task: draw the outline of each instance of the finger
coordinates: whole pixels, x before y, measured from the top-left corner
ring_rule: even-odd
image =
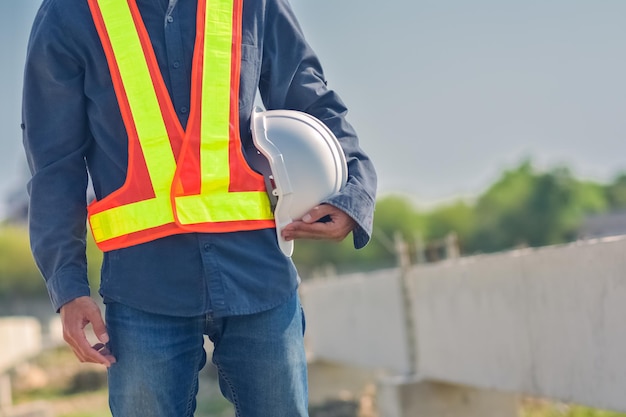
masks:
[[[72,350],[74,354],[80,362],[86,362],[86,361],[81,352],[74,348],[74,346],[68,342],[68,344]]]
[[[94,332],[99,341],[106,345],[109,341],[109,338],[105,324],[101,314],[99,310],[91,314],[87,317],[91,324]]]
[[[299,220],[295,220],[283,228],[283,232],[289,234],[293,230],[299,227],[303,224],[330,223],[335,222],[341,218],[344,213],[338,209],[331,205],[325,204],[321,205],[317,206],[310,210]],[[319,221],[323,219],[329,221]]]
[[[289,226],[289,228],[285,228],[282,233],[284,240],[303,239],[322,239],[326,232],[320,229],[330,227],[325,223],[306,223],[302,221],[293,221]]]
[[[115,363],[115,359],[108,349],[106,344],[109,342],[109,338],[104,320],[103,320],[102,315],[99,309],[94,309],[87,317],[96,336],[101,343],[91,346],[88,352],[88,358],[96,360],[96,363],[100,363],[108,367],[113,363]]]
[[[92,323],[92,327],[98,338],[104,343],[108,342],[108,336],[106,332],[106,328],[100,310],[89,297],[83,297],[74,300],[68,303],[61,308],[61,314],[64,332],[64,339],[70,346],[79,360],[82,362],[89,362],[98,363],[108,367],[112,364],[112,360],[99,352],[91,346],[86,337],[85,328],[89,323]]]
[[[318,221],[327,215],[331,215],[338,210],[334,207],[330,205],[326,204],[322,204],[315,207],[310,210],[302,217],[302,221],[306,223],[313,223]]]
[[[97,345],[102,345],[101,343],[93,346],[92,347],[86,338],[82,329],[79,331],[73,330],[68,333],[66,340],[73,350],[75,354],[81,362],[87,362],[101,364],[109,368],[113,362],[113,361],[98,350],[102,348]]]
[[[108,347],[108,345],[102,343],[98,343],[94,345],[93,344],[92,348],[97,351],[106,358],[112,363],[115,363],[116,361],[115,357],[113,356]]]
[[[354,229],[356,222],[344,212],[338,208],[329,204],[322,204],[315,207],[303,216],[302,220],[292,222],[281,230],[281,235],[285,240],[290,241],[296,239],[324,239],[336,241],[341,241]],[[328,221],[319,221],[323,219],[328,219]]]
[[[90,346],[82,352],[85,357],[86,361],[92,363],[101,364],[108,368],[114,363],[114,358],[109,354],[104,354],[109,351],[104,352],[103,350],[99,351]]]
[[[286,228],[282,231],[282,235],[285,240],[304,239],[313,239],[317,240],[324,239],[339,241],[344,239],[349,234],[353,227],[351,222],[342,221],[338,222],[319,223],[319,222],[309,224],[301,221],[297,221],[290,224],[290,228]]]
[[[80,344],[77,340],[71,337],[65,337],[65,339],[68,344],[71,348],[75,355],[79,360],[81,362],[89,362],[88,358],[85,354],[85,349]]]

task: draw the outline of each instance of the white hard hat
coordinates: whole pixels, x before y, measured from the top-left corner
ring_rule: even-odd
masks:
[[[321,121],[306,113],[290,110],[276,110],[264,111],[259,108],[255,108],[252,115],[251,124],[252,135],[255,146],[266,161],[250,161],[253,166],[266,177],[266,182],[270,198],[276,197],[274,213],[278,242],[281,249],[286,256],[291,256],[293,252],[293,241],[286,242],[281,236],[281,230],[293,220],[297,220],[325,199],[338,192],[346,183],[348,175],[345,155],[336,137]]]

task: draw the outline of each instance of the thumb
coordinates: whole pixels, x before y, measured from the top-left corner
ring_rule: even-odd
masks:
[[[331,213],[332,209],[329,205],[325,204],[321,204],[313,208],[303,216],[301,220],[305,223],[312,223],[316,222],[325,216]]]

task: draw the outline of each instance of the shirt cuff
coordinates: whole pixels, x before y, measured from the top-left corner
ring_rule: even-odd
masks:
[[[81,296],[90,296],[90,288],[85,270],[73,269],[75,270],[67,270],[59,272],[46,281],[47,288],[54,310],[58,313],[63,305]]]
[[[355,249],[359,249],[365,246],[371,238],[373,226],[373,217],[375,202],[369,195],[360,192],[359,188],[351,184],[347,184],[345,188],[338,194],[323,202],[334,206],[345,212],[349,216],[358,224],[353,231],[353,241]]]

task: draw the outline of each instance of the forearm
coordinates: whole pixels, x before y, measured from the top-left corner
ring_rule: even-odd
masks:
[[[318,58],[305,40],[304,35],[288,3],[283,0],[268,1],[272,21],[266,26],[271,29],[266,34],[260,85],[261,96],[268,110],[277,108],[299,110],[310,114],[321,120],[337,137],[345,153],[348,166],[348,183],[339,193],[324,201],[340,209],[350,216],[358,224],[353,232],[355,248],[363,247],[371,238],[377,179],[373,165],[370,159],[360,147],[356,132],[346,119],[347,109],[338,95],[328,87]]]
[[[86,191],[88,178],[85,157],[90,139],[87,119],[85,115],[86,102],[83,90],[84,72],[79,60],[71,54],[68,45],[73,39],[62,26],[62,16],[50,3],[46,3],[36,18],[28,48],[24,76],[23,106],[22,110],[23,142],[32,177],[28,185],[30,197],[29,222],[31,245],[34,257],[46,282],[55,309],[74,298],[89,294],[85,250],[86,228]]]
[[[76,180],[81,177],[72,175],[72,181],[63,180],[66,176],[50,172],[54,169],[49,168],[36,172],[29,184],[30,199],[29,218],[29,229],[32,253],[44,278],[54,309],[58,311],[62,305],[78,297],[90,294],[87,276],[87,264],[85,252],[86,240],[85,208],[86,202],[85,193],[86,181],[82,183]]]

